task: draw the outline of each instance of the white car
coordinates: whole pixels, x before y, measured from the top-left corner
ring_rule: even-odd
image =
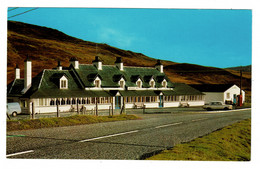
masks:
[[[213,102],[208,103],[210,104],[206,104],[202,107],[205,109],[209,111],[212,110],[231,110],[233,108],[232,105],[227,105],[220,101],[215,101]]]
[[[12,115],[14,117],[18,114],[22,113],[21,112],[21,108],[18,102],[14,102],[10,103],[7,103],[7,111],[6,111],[8,115]]]

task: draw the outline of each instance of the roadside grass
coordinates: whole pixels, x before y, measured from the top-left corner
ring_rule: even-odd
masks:
[[[207,161],[250,161],[251,153],[251,119],[247,119],[221,129],[202,137],[194,139],[190,142],[184,143],[177,145],[170,150],[166,150],[156,155],[146,159],[147,160],[184,160]]]
[[[134,115],[125,115],[105,116],[100,116],[80,115],[74,115],[76,116],[62,117],[46,118],[34,119],[28,120],[30,119],[18,120],[8,120],[7,123],[7,131],[23,130],[32,129],[44,128],[55,127],[69,126],[76,125],[89,124],[105,122],[119,121],[128,120],[133,120],[140,119],[140,118]]]

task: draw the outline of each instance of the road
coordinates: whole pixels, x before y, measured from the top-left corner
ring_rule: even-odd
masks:
[[[251,118],[251,109],[239,110],[216,112],[192,112],[176,113],[154,114],[139,114],[142,118],[141,120],[121,121],[86,125],[29,130],[10,132],[7,133],[7,158],[44,159],[142,159],[149,155],[172,147],[177,144],[189,141],[193,139],[207,134],[218,129],[241,120]]]

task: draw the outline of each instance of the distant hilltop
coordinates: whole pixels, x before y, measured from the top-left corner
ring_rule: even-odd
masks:
[[[33,66],[32,68],[33,72],[32,76],[34,77],[44,69],[51,69],[57,66],[57,60],[61,61],[62,66],[69,66],[69,58],[76,57],[80,63],[90,64],[97,54],[105,66],[114,64],[116,57],[121,57],[125,66],[146,66],[150,67],[156,64],[157,59],[149,57],[143,54],[121,49],[102,43],[96,43],[79,39],[68,35],[58,30],[40,26],[20,22],[8,21],[8,41],[7,48],[8,46],[7,59],[7,83],[10,83],[14,78],[14,70],[17,63],[21,70],[21,78],[23,78],[23,72],[24,64],[23,62],[28,55],[33,62]],[[160,63],[162,63],[166,74],[173,83],[200,84],[230,84],[230,83],[239,85],[240,78],[238,70],[233,69],[224,69],[204,66],[186,63],[177,63],[170,61],[165,61],[165,60]],[[243,89],[249,91],[251,90],[251,72],[243,72]]]
[[[242,70],[244,72],[251,72],[252,66],[253,65],[247,65],[249,66],[244,66],[230,67],[225,69],[230,69],[238,71]]]

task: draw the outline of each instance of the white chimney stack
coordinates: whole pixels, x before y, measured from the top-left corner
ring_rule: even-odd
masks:
[[[20,79],[20,67],[19,69],[18,64],[16,64],[15,73],[15,79]]]
[[[75,69],[79,69],[79,64],[78,60],[74,57],[73,56],[70,60],[70,64],[72,64]]]
[[[157,60],[157,62],[155,66],[156,69],[160,71],[160,73],[163,73],[163,66],[160,60]]]
[[[98,56],[95,56],[95,60],[92,61],[93,65],[99,70],[102,70],[102,63]]]
[[[121,57],[117,57],[115,63],[115,64],[119,70],[123,71],[124,70],[123,67],[123,63],[121,59]]]
[[[32,63],[28,56],[27,57],[25,61],[24,60],[25,65],[24,70],[24,90],[23,88],[22,93],[24,93],[31,87],[32,79]]]
[[[61,62],[59,60],[58,62],[57,69],[60,70],[62,70]]]

